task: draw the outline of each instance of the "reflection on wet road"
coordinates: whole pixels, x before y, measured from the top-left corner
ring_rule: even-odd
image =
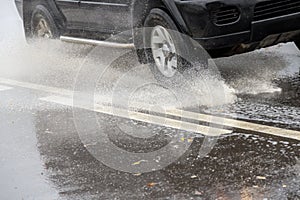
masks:
[[[60,189],[60,194],[69,199],[88,199],[92,197],[104,199],[120,198],[125,199],[157,198],[168,199],[185,199],[196,196],[208,199],[215,199],[222,196],[232,199],[239,199],[245,193],[255,199],[261,197],[273,199],[296,198],[299,190],[299,164],[296,159],[299,154],[299,142],[279,139],[277,138],[256,136],[244,133],[236,133],[231,136],[220,139],[214,150],[206,157],[202,159],[197,159],[197,150],[201,144],[202,139],[198,138],[193,144],[189,152],[178,161],[165,169],[160,171],[146,174],[131,174],[119,172],[108,168],[93,158],[86,150],[76,135],[72,121],[72,114],[57,112],[47,114],[40,112],[37,117],[38,138],[40,143],[40,151],[45,160],[47,170],[51,171],[50,176]],[[62,119],[68,126],[57,126]],[[111,131],[112,127],[108,125],[103,129]],[[107,124],[106,120],[99,123]],[[103,119],[112,120],[108,117]],[[50,119],[46,117],[50,114]],[[46,128],[52,126],[50,130]]]

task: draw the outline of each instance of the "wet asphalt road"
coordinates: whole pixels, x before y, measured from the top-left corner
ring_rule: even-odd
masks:
[[[99,161],[89,151],[79,132],[77,120],[84,122],[83,132],[93,132],[88,124],[89,118],[97,117],[97,133],[109,135],[110,140],[117,146],[131,152],[148,152],[156,150],[164,146],[178,134],[185,134],[186,138],[191,137],[191,132],[144,122],[140,123],[129,119],[78,108],[43,100],[56,94],[57,89],[64,89],[61,93],[73,90],[80,70],[86,63],[85,59],[91,53],[91,47],[82,47],[56,42],[47,43],[46,47],[25,45],[22,37],[13,36],[5,40],[1,40],[1,44],[7,48],[1,48],[0,73],[0,199],[153,199],[262,199],[291,200],[300,199],[300,144],[299,140],[276,136],[256,131],[227,127],[220,127],[233,131],[228,134],[220,136],[210,152],[204,157],[199,156],[199,150],[205,142],[205,137],[199,133],[190,143],[190,148],[178,159],[168,166],[160,170],[148,173],[129,173],[115,170]],[[244,55],[215,60],[223,80],[210,79],[206,83],[212,83],[214,90],[203,91],[195,98],[201,105],[196,104],[189,96],[182,106],[184,110],[226,117],[288,130],[300,131],[300,81],[299,68],[300,54],[292,43]],[[104,79],[95,89],[96,93],[101,96],[99,102],[107,102],[114,93],[112,89],[124,74],[124,70],[130,68],[134,59],[133,54],[129,53],[117,60]],[[155,104],[172,104],[174,100],[171,95],[157,88],[151,88],[151,91],[138,91],[134,99],[149,101]],[[153,137],[144,141],[125,134],[121,127],[133,124],[152,130]],[[142,70],[130,75],[128,85],[121,85],[129,91],[149,76],[149,71]],[[74,116],[74,110],[87,114],[87,118]],[[205,99],[209,93],[214,98],[213,105],[206,104],[211,98]],[[130,95],[124,88],[122,95]],[[197,124],[208,125],[202,122],[190,121]],[[226,99],[217,95],[224,92]],[[49,89],[36,88],[42,85]],[[11,81],[4,83],[4,78]],[[168,152],[171,157],[174,152]],[[19,23],[13,30],[18,29]],[[15,84],[11,80],[20,82]]]

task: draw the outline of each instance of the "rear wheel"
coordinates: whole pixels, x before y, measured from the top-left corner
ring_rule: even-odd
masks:
[[[31,20],[31,35],[33,38],[42,39],[54,39],[59,37],[59,31],[57,26],[51,13],[47,8],[47,6],[40,4],[42,5],[37,5],[34,11],[33,12]]]

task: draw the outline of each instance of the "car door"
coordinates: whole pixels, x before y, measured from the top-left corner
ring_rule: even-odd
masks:
[[[82,29],[83,25],[84,24],[86,20],[85,17],[85,13],[81,12],[79,5],[80,0],[55,0],[58,7],[63,14],[65,16],[66,20],[67,29]]]
[[[116,34],[125,31],[131,30],[131,1],[133,0],[80,0],[80,8],[87,11],[86,14],[86,24],[88,29],[105,33]]]

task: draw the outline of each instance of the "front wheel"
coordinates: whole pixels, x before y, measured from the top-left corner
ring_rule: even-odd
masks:
[[[145,20],[144,25],[145,29],[143,35],[144,33],[144,40],[145,50],[147,61],[151,66],[151,70],[155,78],[159,80],[158,81],[171,79],[173,77],[178,73],[182,71],[183,68],[187,67],[187,65],[183,58],[180,55],[188,49],[186,45],[183,41],[179,32],[176,25],[171,18],[167,13],[160,9],[153,9]]]
[[[172,80],[179,73],[183,74],[188,68],[191,73],[195,68],[196,72],[199,68],[207,67],[208,55],[204,49],[200,47],[197,42],[192,40],[189,36],[181,34],[178,30],[176,25],[172,19],[167,13],[160,9],[153,9],[148,16],[145,21],[144,25],[145,29],[143,34],[144,40],[143,39],[147,62],[149,63],[154,76],[156,79],[163,82]],[[198,66],[193,66],[194,63]]]
[[[173,77],[176,73],[178,69],[178,62],[177,49],[175,46],[173,39],[171,35],[165,27],[158,25],[153,28],[153,29],[151,33],[151,40],[150,38],[151,44],[150,43],[151,50],[151,54],[153,57],[153,59],[158,70],[162,75],[168,78],[169,78]]]

